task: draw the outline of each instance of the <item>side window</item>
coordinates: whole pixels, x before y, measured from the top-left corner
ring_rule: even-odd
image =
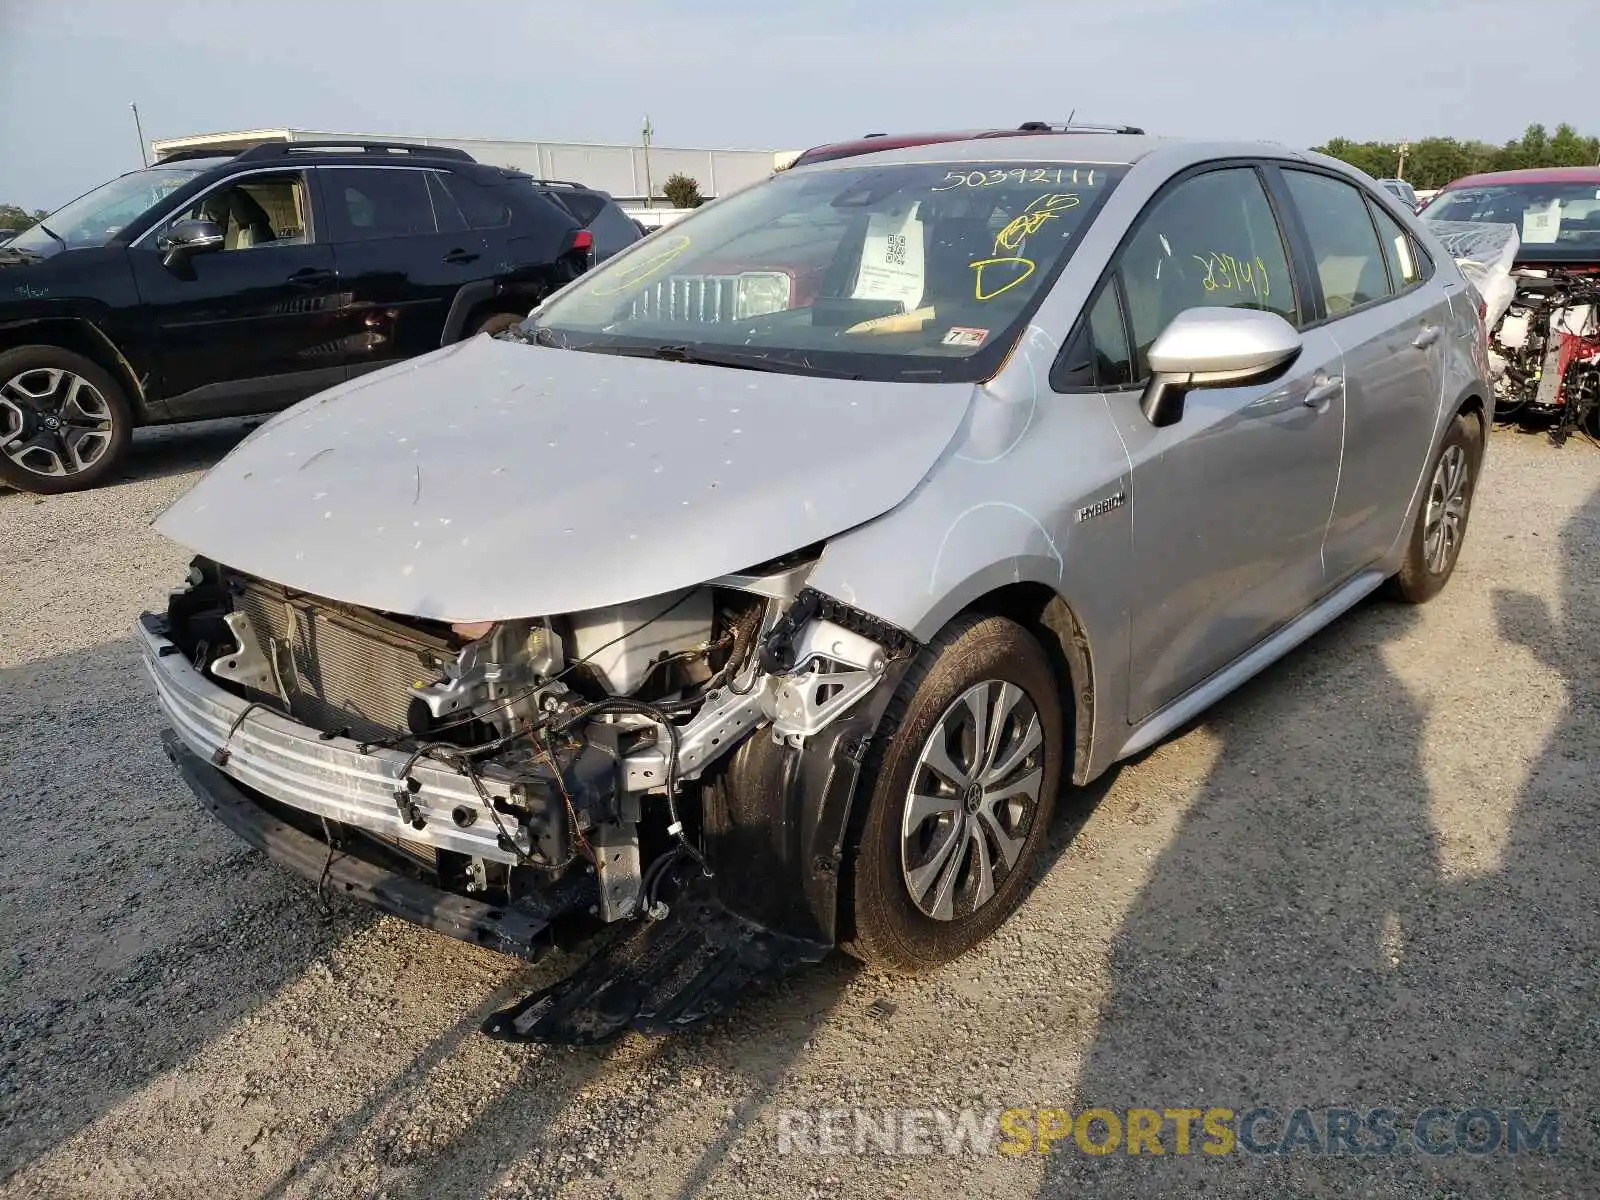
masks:
[[[1114,278],[1104,286],[1072,340],[1052,369],[1050,382],[1053,389],[1059,391],[1115,388],[1129,384],[1133,377],[1122,308]]]
[[[440,232],[448,232],[452,233],[465,231],[467,227],[465,220],[458,206],[447,190],[440,174],[431,171],[424,173],[427,180],[429,195]]]
[[[1157,337],[1180,312],[1193,307],[1245,307],[1275,312],[1297,326],[1300,320],[1284,242],[1258,174],[1252,167],[1214,170],[1182,182],[1152,205],[1124,250],[1119,265],[1127,299],[1135,379],[1149,375],[1147,354]]]
[[[510,224],[512,214],[504,198],[491,188],[454,173],[440,173],[445,187],[458,206],[470,228],[475,229],[497,228]]]
[[[1093,351],[1097,385],[1103,388],[1125,386],[1133,381],[1133,371],[1122,307],[1116,286],[1107,286],[1090,312],[1088,326]]]
[[[1331,177],[1288,168],[1283,173],[1309,238],[1329,317],[1335,317],[1354,308],[1383,299],[1390,294],[1385,257],[1362,193],[1356,186]]]
[[[439,228],[428,186],[426,172],[406,169],[323,168],[323,193],[326,198],[333,240],[337,242],[362,241],[436,233]]]
[[[1406,290],[1421,281],[1425,274],[1413,239],[1389,214],[1376,205],[1372,205],[1373,216],[1376,222],[1389,273],[1392,289],[1397,292]]]
[[[185,219],[202,219],[214,222],[224,230],[224,251],[245,250],[271,245],[302,245],[310,240],[305,180],[298,172],[282,175],[253,175],[209,192],[188,209],[174,216],[168,224]],[[159,244],[159,234],[151,244]]]

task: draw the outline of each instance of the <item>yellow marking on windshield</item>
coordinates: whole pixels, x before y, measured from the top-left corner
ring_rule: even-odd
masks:
[[[1081,203],[1080,197],[1072,193],[1050,193],[1038,197],[1029,203],[1022,213],[1007,224],[994,239],[993,257],[969,263],[974,272],[974,294],[977,301],[985,301],[995,298],[1028,279],[1037,267],[1034,260],[1016,254],[1030,237],[1058,214],[1076,207]],[[997,288],[985,291],[985,271],[1002,264],[1022,264],[1026,269]]]
[[[984,301],[992,299],[1017,286],[1029,277],[1036,268],[1036,263],[1028,258],[1017,256],[1004,256],[975,261],[970,264],[975,273],[975,300]],[[1020,264],[1024,269],[1018,275],[991,291],[985,291],[984,280],[986,270],[1004,264]]]
[[[691,245],[691,238],[685,235],[675,235],[668,244],[634,264],[620,267],[610,279],[595,285],[591,293],[594,297],[602,297],[615,295],[659,272],[678,258]]]

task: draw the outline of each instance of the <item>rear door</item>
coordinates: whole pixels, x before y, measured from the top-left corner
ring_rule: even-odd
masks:
[[[344,361],[354,374],[377,368],[439,348],[452,302],[461,287],[493,273],[483,235],[469,228],[435,170],[412,166],[343,166],[328,164],[317,168],[340,285],[349,298],[343,340]]]
[[[159,384],[153,389],[173,417],[226,416],[280,408],[344,378],[337,340],[342,300],[330,247],[314,211],[304,171],[253,172],[221,183],[138,240],[128,251],[132,270],[152,328]],[[163,261],[162,236],[174,221],[190,218],[212,219],[224,230],[224,249],[194,254],[170,268]]]
[[[1345,366],[1346,435],[1343,467],[1327,533],[1325,553],[1328,571],[1336,583],[1371,565],[1389,550],[1402,527],[1430,450],[1442,396],[1442,364],[1451,322],[1448,294],[1426,278],[1426,263],[1411,237],[1364,189],[1337,175],[1287,167],[1282,174],[1320,290],[1321,326],[1341,348]]]
[[[1307,329],[1303,351],[1284,375],[1270,382],[1189,392],[1181,421],[1164,428],[1153,427],[1139,409],[1150,346],[1176,315],[1192,307],[1246,307],[1274,311],[1296,326],[1306,326],[1304,299],[1259,168],[1251,164],[1232,164],[1183,177],[1154,200],[1119,253],[1115,277],[1130,336],[1132,385],[1106,394],[1131,460],[1133,547],[1137,599],[1131,617],[1129,721],[1140,721],[1224,667],[1312,604],[1327,586],[1319,555],[1338,476],[1344,412],[1339,349],[1325,332]],[[1093,315],[1102,328],[1115,328],[1114,316],[1097,310]]]

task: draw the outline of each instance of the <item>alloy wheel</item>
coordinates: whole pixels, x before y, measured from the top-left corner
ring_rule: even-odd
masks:
[[[945,922],[968,916],[991,901],[1019,859],[1038,812],[1043,773],[1043,730],[1033,702],[1021,688],[1006,681],[988,680],[969,688],[942,713],[918,757],[902,815],[901,875],[914,903],[924,915]]]
[[[57,477],[76,475],[90,468],[105,455],[114,442],[115,422],[110,404],[92,382],[66,369],[44,367],[25,370],[0,385],[0,452],[25,471],[38,476]]]
[[[1437,465],[1430,484],[1424,521],[1423,552],[1428,569],[1435,574],[1441,574],[1450,566],[1459,550],[1466,516],[1470,470],[1464,447],[1452,444],[1446,448]]]

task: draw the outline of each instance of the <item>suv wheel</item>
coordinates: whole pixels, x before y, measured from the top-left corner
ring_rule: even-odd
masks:
[[[907,675],[890,707],[861,781],[866,810],[848,860],[845,950],[872,965],[913,974],[955,959],[992,933],[1020,904],[1044,839],[1060,781],[1066,736],[1056,680],[1043,648],[1022,626],[1001,617],[969,617],[955,622],[926,648]]]
[[[111,472],[126,452],[132,432],[131,411],[122,390],[107,372],[83,356],[52,346],[25,346],[0,353],[0,482],[35,493],[60,493],[95,486]]]

